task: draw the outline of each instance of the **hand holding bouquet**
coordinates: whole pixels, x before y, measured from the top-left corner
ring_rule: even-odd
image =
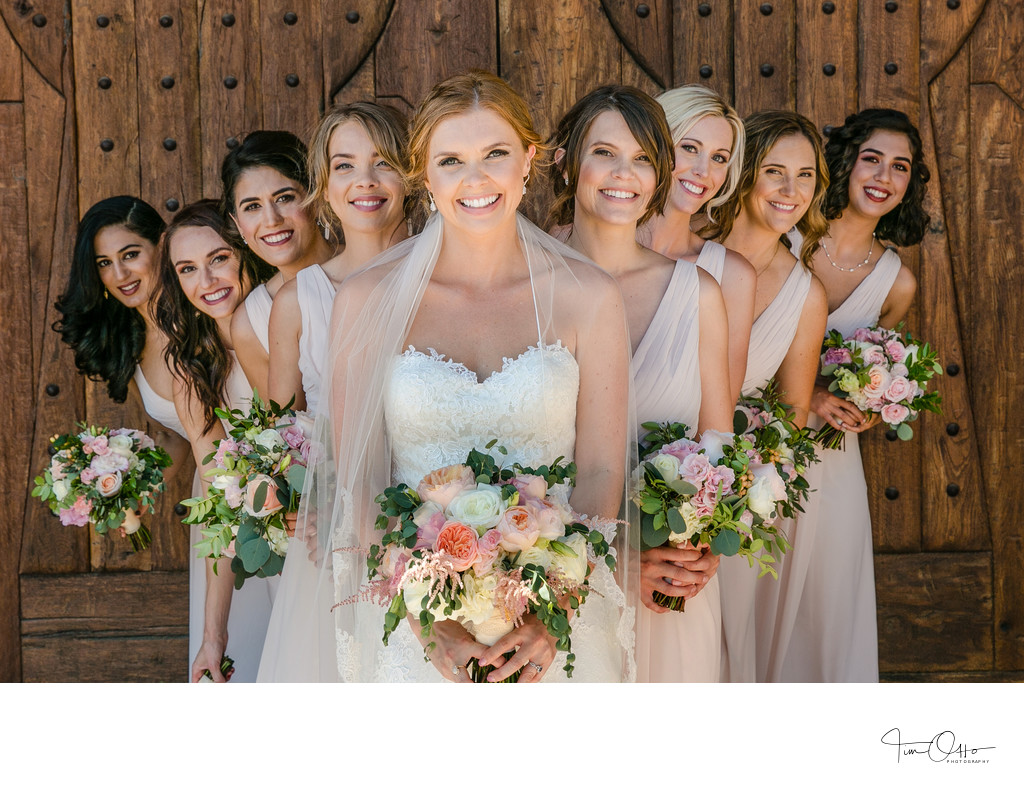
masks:
[[[586,523],[568,506],[568,493],[575,476],[575,465],[557,459],[549,466],[500,468],[489,454],[472,450],[464,463],[430,472],[414,490],[404,484],[389,488],[376,498],[382,512],[375,527],[386,531],[379,545],[372,546],[367,561],[371,583],[380,602],[388,606],[384,619],[384,644],[410,611],[417,616],[424,637],[430,637],[435,621],[456,620],[481,644],[490,646],[521,623],[527,613],[535,615],[556,640],[556,648],[567,652],[566,672],[571,676],[575,657],[571,651],[570,611],[581,607],[587,596],[590,565],[601,559],[614,570],[614,552],[609,546],[615,523]],[[494,666],[481,666],[471,662],[467,670],[473,680],[481,683]]]
[[[942,372],[936,353],[930,346],[896,330],[877,327],[860,328],[847,340],[835,329],[829,332],[824,342],[821,375],[831,379],[827,390],[840,398],[847,399],[863,412],[879,414],[884,422],[894,429],[899,439],[910,440],[914,435],[910,424],[922,411],[941,412],[941,395],[936,391],[926,392],[927,383],[933,376]],[[817,432],[816,441],[827,448],[835,449],[843,447],[845,433],[827,424]]]
[[[163,470],[171,465],[172,460],[165,450],[156,446],[149,436],[138,430],[80,425],[81,432],[51,437],[51,463],[35,480],[32,496],[39,497],[65,525],[84,526],[91,523],[99,534],[103,534],[112,529],[121,529],[129,537],[135,552],[150,546],[150,532],[140,522],[139,511],[153,508],[157,494],[164,490]]]
[[[297,509],[313,444],[310,439],[311,427],[307,416],[272,402],[265,404],[254,391],[250,412],[217,410],[217,415],[228,422],[229,437],[216,442],[216,451],[204,459],[204,464],[213,460],[217,466],[205,474],[212,479],[208,495],[184,500],[189,512],[182,522],[203,525],[203,539],[194,546],[200,557],[231,558],[231,569],[235,574],[235,587],[240,589],[245,580],[253,576],[267,577],[281,573],[289,542],[285,516]]]
[[[644,548],[660,547],[667,542],[676,547],[708,545],[715,555],[745,556],[751,566],[758,562],[761,575],[778,576],[771,564],[776,560],[772,552],[786,552],[789,545],[774,523],[783,506],[790,502],[785,483],[772,458],[759,455],[750,437],[706,430],[698,442],[686,438],[687,427],[683,424],[646,422],[641,426],[648,431],[640,447],[641,462],[633,474],[633,500],[641,510],[641,543]],[[658,604],[677,611],[684,611],[684,599],[655,591],[653,597]]]

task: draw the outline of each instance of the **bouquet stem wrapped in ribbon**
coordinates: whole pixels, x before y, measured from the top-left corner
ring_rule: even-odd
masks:
[[[383,644],[410,612],[417,617],[423,637],[429,637],[436,620],[458,620],[479,643],[490,646],[521,623],[525,615],[534,614],[556,640],[556,648],[567,653],[565,671],[571,676],[575,659],[571,649],[570,610],[579,609],[586,601],[591,564],[602,562],[614,570],[614,522],[585,520],[567,504],[576,471],[574,463],[562,465],[562,457],[540,468],[501,468],[490,454],[472,450],[464,463],[445,467],[429,473],[414,490],[405,484],[388,488],[375,499],[382,510],[375,527],[386,531],[379,545],[371,545],[367,563],[373,592],[386,608]],[[472,680],[482,682],[495,667],[478,665],[474,659],[467,667]]]
[[[901,440],[910,440],[913,436],[912,422],[924,411],[941,412],[941,395],[936,391],[927,391],[926,386],[933,376],[943,373],[937,355],[927,343],[923,343],[902,332],[902,322],[896,331],[879,327],[857,329],[849,339],[844,339],[840,331],[830,330],[823,345],[821,376],[831,379],[827,389],[838,397],[849,400],[864,413],[878,413]],[[846,433],[828,424],[817,431],[816,441],[828,449],[842,449]]]
[[[140,521],[139,512],[153,508],[157,495],[164,490],[163,470],[173,462],[165,450],[156,446],[149,436],[138,430],[124,428],[112,429],[78,423],[79,432],[51,437],[51,463],[35,480],[32,496],[39,497],[65,525],[82,526],[90,524],[102,535],[113,529],[122,529],[136,552],[150,547],[150,532]]]

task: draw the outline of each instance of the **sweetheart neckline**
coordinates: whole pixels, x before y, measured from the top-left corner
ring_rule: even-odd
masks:
[[[456,371],[460,376],[464,376],[470,379],[478,386],[484,386],[493,379],[502,375],[518,362],[534,352],[547,351],[557,351],[562,352],[572,360],[573,364],[577,364],[574,355],[562,344],[560,339],[552,344],[540,344],[530,345],[514,358],[502,357],[502,367],[493,371],[481,382],[478,374],[463,363],[440,354],[433,348],[428,348],[429,353],[417,350],[412,344],[399,356],[404,357],[419,356]]]

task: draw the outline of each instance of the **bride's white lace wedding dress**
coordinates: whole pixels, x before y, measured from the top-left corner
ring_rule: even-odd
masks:
[[[390,383],[385,394],[385,416],[392,449],[392,481],[415,487],[426,474],[446,465],[464,462],[471,448],[483,451],[490,441],[498,441],[490,453],[503,465],[541,466],[561,457],[573,459],[579,370],[571,351],[559,344],[532,346],[514,359],[505,358],[502,369],[480,382],[472,370],[433,351],[421,352],[411,347],[395,359]],[[620,681],[623,649],[631,647],[630,627],[619,619],[625,599],[603,561],[590,574],[592,593],[573,620],[572,643],[576,659],[572,681],[601,682]],[[377,654],[375,681],[444,681],[439,672],[424,657],[423,649],[408,623],[404,622]],[[543,681],[566,681],[564,652],[559,652]],[[367,602],[359,608],[377,612],[376,618],[383,625],[383,608]],[[499,454],[497,446],[504,446],[508,455]]]

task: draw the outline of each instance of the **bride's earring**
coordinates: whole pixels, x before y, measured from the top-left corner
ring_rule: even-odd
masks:
[[[528,175],[524,177],[523,190],[523,195],[525,196],[527,192],[527,187]]]
[[[437,208],[432,194],[428,191],[429,204],[429,208],[431,212],[436,212]]]
[[[321,227],[323,232],[323,236],[325,240],[330,241],[331,237],[331,232],[329,226],[320,219],[318,219],[317,222]]]

